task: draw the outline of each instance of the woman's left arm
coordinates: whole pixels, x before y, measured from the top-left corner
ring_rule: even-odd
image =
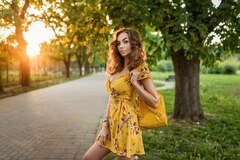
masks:
[[[139,96],[141,97],[146,104],[153,108],[157,108],[158,102],[158,95],[152,80],[151,78],[147,78],[140,80],[141,85],[140,83],[139,85],[137,78],[138,79],[139,72],[138,72],[135,70],[134,69],[131,73],[131,82]]]

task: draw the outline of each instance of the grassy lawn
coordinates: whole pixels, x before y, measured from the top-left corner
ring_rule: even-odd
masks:
[[[172,72],[160,72],[162,73],[155,72],[151,72],[152,78],[155,80],[161,80],[165,81],[168,76],[170,75],[174,75],[174,73]]]
[[[176,123],[172,120],[170,120],[169,127],[158,129],[144,131],[143,137],[145,146],[146,155],[139,157],[139,159],[153,160],[157,159],[172,160],[184,160],[188,159],[197,160],[221,160],[225,159],[234,160],[240,159],[240,115],[239,117],[240,109],[239,99],[240,95],[240,75],[201,75],[200,92],[202,106],[207,120],[203,123],[187,124],[180,124]],[[173,90],[166,90],[162,92],[165,98],[168,115],[171,115],[173,110],[174,92]]]
[[[240,106],[239,100],[240,96],[240,75],[215,75],[203,74],[201,77],[200,88],[201,103],[206,117],[206,121],[202,123],[187,124],[185,123],[176,123],[172,120],[169,120],[169,126],[164,128],[143,131],[143,136],[146,155],[140,156],[137,159],[144,160],[226,160],[240,160]],[[173,111],[174,95],[174,89],[162,91],[165,99],[167,113],[170,117]],[[172,73],[152,73],[154,79],[163,79]],[[112,159],[114,157],[111,153],[105,160]]]
[[[154,82],[154,85],[157,89],[157,87],[161,87],[165,85],[163,84],[158,82]]]

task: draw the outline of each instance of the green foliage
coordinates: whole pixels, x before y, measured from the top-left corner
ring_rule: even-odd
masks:
[[[238,68],[240,64],[240,62],[237,58],[237,55],[230,57],[224,61],[217,64],[212,67],[207,68],[203,66],[201,66],[201,71],[202,73],[219,74],[236,74]]]
[[[2,40],[0,40],[0,67],[4,66],[8,64],[11,64],[13,59],[13,55],[12,53],[13,47],[11,46],[6,42]]]
[[[152,32],[149,28],[149,30],[145,35],[143,38],[144,42],[145,49],[148,56],[147,58],[148,64],[152,65],[157,63],[155,58],[153,57],[159,57],[160,60],[160,57],[167,57],[167,54],[168,52],[164,44],[165,44],[163,39],[160,33],[161,32]]]
[[[234,0],[222,1],[218,7],[214,6],[211,0],[195,1],[170,1],[164,0],[154,1],[135,0],[125,3],[125,1],[115,0],[106,0],[104,1],[100,1],[104,12],[108,15],[112,21],[115,28],[123,27],[133,27],[139,30],[149,41],[146,48],[148,52],[151,63],[155,64],[160,56],[160,52],[164,53],[164,55],[169,56],[173,53],[176,53],[183,50],[185,52],[185,56],[189,59],[196,58],[201,59],[204,65],[209,66],[222,58],[225,54],[240,53],[239,49],[240,45],[239,18],[239,13],[240,3]],[[221,38],[221,43],[217,43],[213,44],[211,43],[214,36],[213,32]],[[159,33],[159,37],[147,34],[149,32],[154,32]]]
[[[168,72],[173,72],[173,66],[172,61],[170,61],[162,60],[158,62],[156,66],[153,66],[149,69],[152,71]]]
[[[223,74],[236,74],[236,72],[237,68],[235,66],[231,65],[225,65],[223,69]]]
[[[213,74],[222,74],[223,73],[223,69],[222,66],[215,66],[217,67],[209,68],[208,73]]]
[[[55,49],[52,56],[62,60],[66,59],[66,56],[75,56],[75,60],[77,60],[79,65],[83,65],[88,62],[95,65],[102,64],[102,62],[95,62],[98,61],[105,61],[105,58],[103,54],[105,54],[107,45],[105,43],[107,40],[110,29],[109,30],[109,25],[104,14],[102,13],[98,4],[98,1],[94,0],[86,2],[66,1],[53,1],[47,0],[43,5],[41,9],[42,14],[41,19],[49,26],[53,29],[55,34],[56,38],[54,42]]]

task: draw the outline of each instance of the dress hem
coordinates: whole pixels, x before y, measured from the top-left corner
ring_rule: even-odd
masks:
[[[125,155],[120,155],[120,154],[109,147],[104,145],[102,146],[104,147],[110,150],[110,151],[118,156],[123,156]],[[128,157],[126,154],[127,159],[128,158],[130,158],[132,156],[140,155],[144,155],[146,153],[144,152],[142,153],[137,153],[133,154],[135,153],[132,154]],[[98,143],[100,142],[96,141],[97,144],[100,144]]]

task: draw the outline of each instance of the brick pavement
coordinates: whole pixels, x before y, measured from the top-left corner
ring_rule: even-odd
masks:
[[[85,152],[94,141],[99,122],[107,104],[107,94],[105,88],[105,74],[93,75],[73,81],[37,90],[16,96],[3,99],[0,99],[0,160],[55,160],[59,159],[66,160],[80,160]]]

